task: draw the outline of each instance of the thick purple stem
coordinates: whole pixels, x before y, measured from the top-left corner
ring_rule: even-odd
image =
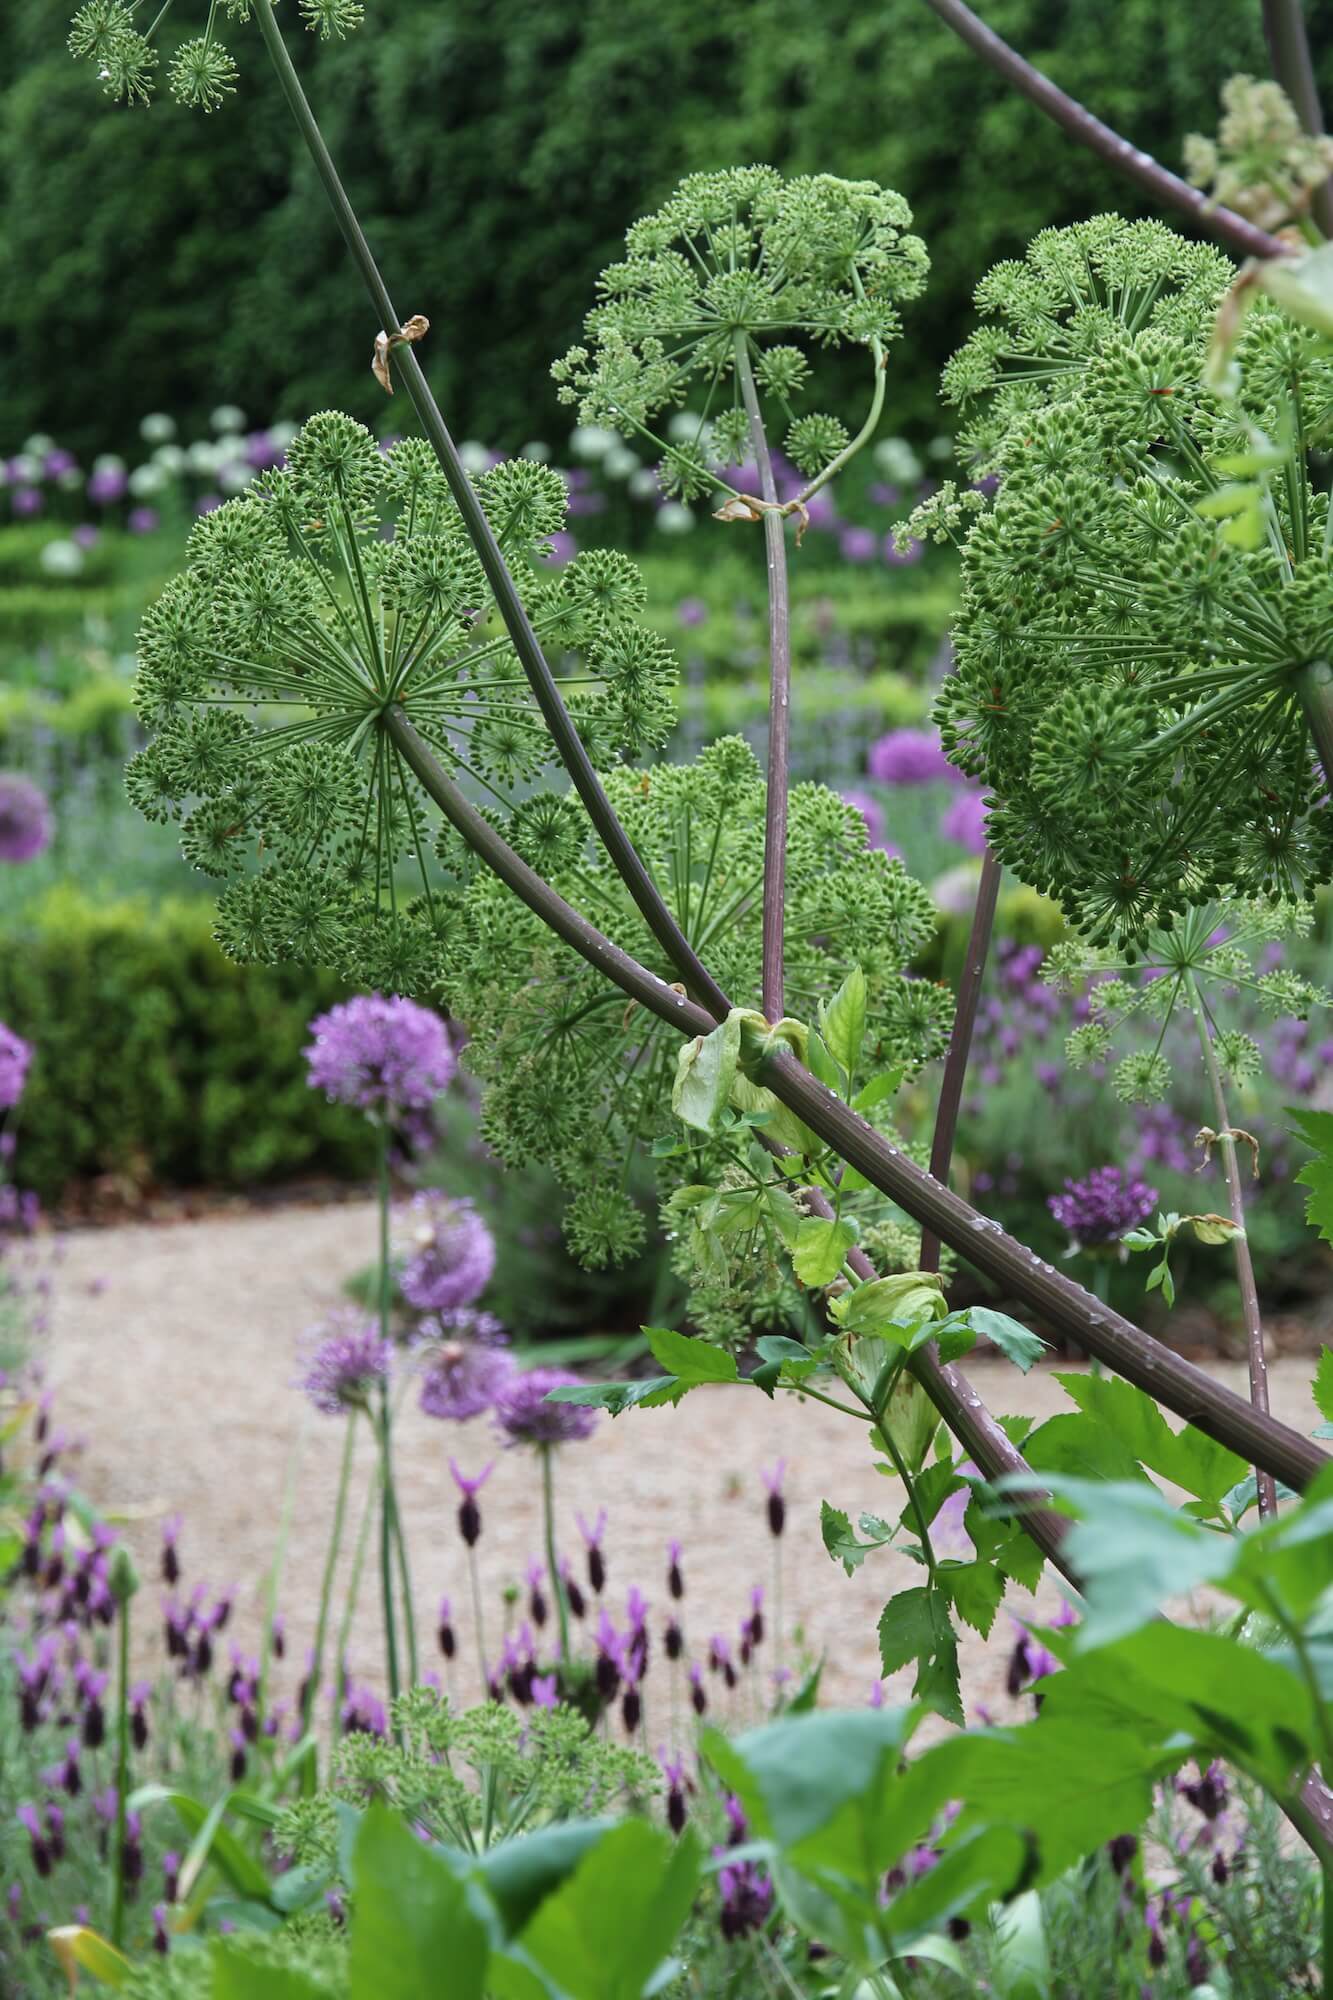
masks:
[[[981,991],[992,935],[1002,870],[988,845],[984,855],[942,1082],[930,1157],[930,1175],[947,1187],[959,1113]],[[940,1266],[940,1240],[928,1229],[921,1234],[920,1269],[934,1273]]]

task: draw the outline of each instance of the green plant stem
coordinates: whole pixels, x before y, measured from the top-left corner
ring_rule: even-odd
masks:
[[[554,1516],[553,1468],[554,1450],[549,1444],[539,1447],[542,1467],[543,1520],[548,1573],[556,1609],[559,1635],[559,1657],[562,1667],[567,1665],[570,1657],[568,1610],[565,1586],[558,1570]]]
[[[960,1107],[994,923],[1002,870],[988,844],[985,848],[942,1080],[930,1155],[930,1175],[944,1186],[948,1184]],[[930,1273],[940,1269],[940,1239],[932,1230],[922,1229],[918,1268]]]
[[[1231,1221],[1238,1233],[1231,1243],[1246,1330],[1251,1400],[1255,1408],[1267,1413],[1270,1405],[1263,1325],[1248,1237],[1240,1165],[1218,1060],[1196,975],[1189,973],[1187,981],[1190,1002],[1214,1108]],[[1276,1487],[1271,1473],[1256,1466],[1258,1508],[1261,1518],[1271,1518],[1277,1511]]]
[[[874,1413],[878,1435],[884,1445],[903,1484],[908,1504],[914,1517],[931,1586],[935,1586],[937,1579],[937,1563],[924,1513],[913,1478],[888,1426],[887,1413],[894,1389],[902,1378],[904,1370],[901,1365],[894,1369],[886,1391]]]
[[[124,1866],[126,1838],[130,1742],[129,1711],[130,1637],[130,1598],[124,1597],[118,1604],[118,1690],[116,1780],[116,1813],[113,1837],[111,1940],[118,1950],[122,1946],[124,1927]]]
[[[1305,131],[1312,136],[1322,135],[1324,128],[1323,113],[1308,41],[1302,0],[1262,0],[1264,30],[1274,76],[1289,98]],[[1325,238],[1333,234],[1333,189],[1327,179],[1312,194],[1311,211]]]
[[[919,1168],[785,1051],[768,1057],[762,1082],[844,1160],[975,1267],[1060,1331],[1073,1336],[1117,1372],[1221,1442],[1301,1492],[1329,1461],[1316,1444],[1250,1404],[1088,1294]],[[640,965],[571,906],[522,859],[461,793],[400,708],[389,708],[383,724],[426,791],[477,855],[558,935],[629,995],[685,1035],[707,1035],[715,1024],[709,1014]],[[956,1377],[921,1349],[922,1365],[913,1369],[939,1407],[943,1397],[956,1407],[959,1437],[969,1444],[997,1427],[974,1392],[959,1391]]]
[[[1198,227],[1216,237],[1239,257],[1270,257],[1285,254],[1288,246],[1230,210],[1220,207],[1102,122],[1011,48],[961,0],[926,0],[926,4],[988,65],[1071,136],[1132,179],[1156,199],[1189,215]]]
[[[789,586],[784,518],[776,511],[777,491],[765,429],[749,355],[747,335],[740,331],[734,341],[735,366],[748,423],[765,508],[763,522],[766,549],[769,616],[769,712],[762,924],[762,1009],[767,1020],[776,1024],[785,1014],[784,929],[787,836],[791,666]]]
[[[412,345],[397,348],[393,363],[438,460],[483,567],[502,618],[554,742],[598,834],[651,931],[686,987],[720,1019],[727,1013],[728,1001],[685,937],[613,809],[563,699],[488,520],[429,387]],[[290,59],[271,0],[260,0],[254,11],[283,95],[306,145],[346,245],[361,276],[382,329],[393,332],[402,324]]]
[[[312,1662],[306,1678],[306,1695],[302,1707],[302,1723],[308,1730],[319,1689],[333,1582],[342,1540],[356,1431],[356,1410],[351,1410],[347,1416],[329,1545],[322,1577]]]
[[[342,1692],[344,1668],[359,1600],[361,1580],[363,1575],[379,1488],[378,1439],[376,1445],[376,1468],[368,1489],[358,1530],[348,1591],[338,1635],[334,1674],[335,1701],[334,1712],[334,1732],[336,1736],[338,1725],[338,1703]]]
[[[392,1417],[387,1380],[380,1383],[377,1418],[377,1437],[379,1450],[381,1595],[385,1632],[387,1682],[391,1703],[400,1693],[398,1638],[394,1594],[395,1514],[391,1446]],[[378,1293],[379,1324],[382,1341],[390,1340],[391,1313],[389,1137],[387,1118],[379,1126],[378,1169],[379,1272]]]
[[[467,1546],[467,1556],[474,1627],[478,1652],[478,1659],[481,1681],[481,1699],[485,1701],[489,1688],[489,1671],[484,1638],[483,1605],[475,1543]]]

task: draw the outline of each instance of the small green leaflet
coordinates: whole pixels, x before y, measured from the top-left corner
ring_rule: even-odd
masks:
[[[802,1219],[797,1228],[793,1264],[798,1280],[812,1289],[822,1288],[832,1282],[838,1275],[858,1232],[850,1221],[810,1216]]]
[[[879,1624],[882,1671],[886,1677],[915,1659],[918,1669],[912,1695],[960,1727],[964,1721],[960,1695],[957,1643],[943,1593],[928,1586],[918,1586],[897,1594],[884,1608]]]
[[[699,1036],[686,1043],[679,1052],[672,1096],[673,1111],[686,1125],[709,1134],[718,1130],[735,1082],[740,1049],[741,1022],[735,1011],[707,1036]]]
[[[654,1358],[686,1385],[708,1382],[735,1382],[739,1380],[737,1365],[733,1356],[701,1339],[690,1337],[669,1329],[647,1327],[643,1330]]]
[[[833,997],[819,1008],[819,1022],[823,1040],[829,1052],[850,1080],[857,1067],[865,1034],[867,1014],[867,996],[864,972],[855,966]]]
[[[876,1527],[884,1532],[865,1542],[858,1541],[847,1514],[824,1501],[821,1505],[821,1533],[825,1548],[833,1559],[841,1561],[847,1575],[851,1576],[870,1553],[891,1541],[892,1531],[883,1523],[863,1514],[860,1525],[863,1531]]]
[[[1314,1150],[1316,1157],[1306,1163],[1296,1177],[1297,1182],[1308,1190],[1306,1201],[1306,1219],[1325,1242],[1333,1243],[1333,1112],[1292,1107],[1287,1107],[1287,1114],[1295,1123],[1301,1136]],[[1321,1413],[1331,1421],[1330,1413],[1321,1407]]]
[[[605,1409],[612,1418],[631,1408],[651,1408],[677,1403],[698,1382],[681,1382],[674,1374],[631,1381],[560,1385],[548,1392],[546,1400]]]
[[[1313,1399],[1326,1426],[1333,1426],[1333,1349],[1325,1345],[1321,1350],[1320,1358],[1312,1388]],[[1315,1435],[1331,1435],[1333,1431],[1321,1427]]]

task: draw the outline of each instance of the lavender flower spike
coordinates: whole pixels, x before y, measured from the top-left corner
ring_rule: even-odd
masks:
[[[496,1251],[491,1233],[469,1200],[454,1200],[435,1190],[414,1195],[409,1211],[410,1225],[407,1262],[400,1275],[399,1286],[406,1301],[418,1311],[449,1313],[470,1304],[484,1289],[493,1274]]]
[[[1139,1179],[1131,1180],[1119,1167],[1107,1166],[1093,1170],[1083,1181],[1065,1180],[1065,1193],[1048,1198],[1047,1206],[1057,1221],[1068,1231],[1073,1250],[1101,1249],[1114,1245],[1151,1215],[1158,1202],[1158,1192]]]
[[[494,1408],[497,1424],[511,1446],[526,1444],[550,1446],[588,1438],[596,1427],[597,1411],[589,1406],[546,1400],[551,1389],[578,1383],[579,1377],[556,1368],[538,1368],[514,1376],[498,1397]]]
[[[311,1087],[323,1090],[332,1099],[372,1113],[428,1108],[454,1075],[456,1060],[443,1020],[431,1010],[406,999],[373,994],[349,1000],[310,1021],[313,1040],[305,1049]]]

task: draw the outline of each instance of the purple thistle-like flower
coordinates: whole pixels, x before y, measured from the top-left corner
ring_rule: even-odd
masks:
[[[21,863],[35,858],[49,846],[54,832],[54,819],[47,797],[36,784],[18,773],[0,771],[0,861]]]
[[[495,1408],[496,1422],[511,1446],[527,1444],[546,1447],[588,1438],[596,1427],[597,1411],[589,1406],[546,1400],[549,1392],[558,1387],[577,1384],[579,1378],[567,1371],[554,1368],[538,1368],[513,1376],[497,1397]]]
[[[445,1420],[466,1421],[494,1407],[497,1398],[515,1373],[516,1365],[511,1355],[501,1346],[493,1344],[500,1325],[488,1315],[474,1315],[475,1321],[490,1323],[479,1338],[451,1337],[442,1326],[440,1344],[431,1346],[425,1359],[420,1406],[425,1415]]]
[[[1158,1202],[1158,1191],[1139,1179],[1130,1179],[1123,1170],[1113,1165],[1095,1169],[1082,1181],[1065,1180],[1065,1193],[1048,1198],[1047,1206],[1057,1221],[1066,1229],[1075,1247],[1082,1250],[1119,1243],[1123,1237],[1149,1217]]]
[[[310,1021],[313,1040],[305,1049],[311,1087],[324,1090],[330,1098],[366,1111],[425,1109],[446,1088],[454,1073],[457,1061],[443,1021],[436,1013],[404,998],[371,994],[344,1002]]]
[[[32,1047],[0,1021],[0,1113],[17,1104],[23,1092],[26,1077],[33,1053]]]
[[[876,782],[888,786],[916,786],[954,780],[957,776],[945,756],[936,732],[910,728],[901,728],[888,732],[871,746],[867,761],[869,774]]]
[[[979,790],[968,787],[959,791],[941,816],[938,829],[943,837],[963,847],[970,853],[980,855],[985,852],[988,811],[983,795]]]
[[[391,1344],[382,1338],[375,1324],[363,1321],[351,1310],[342,1315],[314,1350],[299,1384],[316,1409],[335,1416],[366,1407],[372,1389],[387,1381],[392,1351]]]
[[[496,1253],[494,1241],[486,1224],[468,1199],[453,1199],[435,1190],[414,1195],[409,1212],[408,1260],[399,1276],[399,1288],[411,1307],[422,1312],[451,1313],[470,1304],[482,1292],[493,1274]]]

